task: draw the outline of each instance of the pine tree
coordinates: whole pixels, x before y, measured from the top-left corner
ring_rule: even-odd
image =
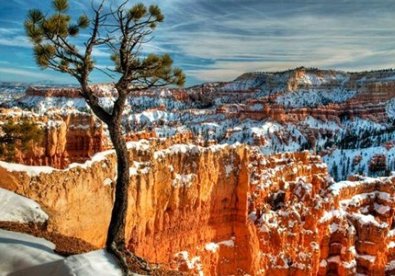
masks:
[[[44,130],[38,125],[30,120],[24,118],[17,123],[12,120],[9,120],[2,125],[1,124],[0,145],[0,157],[5,160],[9,162],[15,161],[16,148],[18,149],[23,153],[25,153],[32,149],[35,145],[40,143],[42,141],[44,134]]]
[[[342,173],[341,178],[344,179],[347,177],[348,170],[347,172],[346,168],[346,164],[343,163],[342,169]]]
[[[337,181],[339,180],[338,175],[338,167],[336,163],[335,162],[334,160],[332,167],[332,175],[336,182]]]
[[[121,123],[127,97],[135,92],[163,86],[170,84],[177,85],[183,85],[185,81],[185,76],[181,70],[173,67],[173,62],[170,56],[166,54],[160,56],[155,54],[141,55],[141,48],[149,41],[154,30],[165,19],[159,7],[155,5],[147,7],[143,4],[137,4],[128,8],[130,1],[126,0],[119,4],[113,1],[112,8],[106,8],[104,0],[97,6],[92,5],[93,12],[91,19],[86,15],[81,15],[75,20],[68,14],[69,6],[68,0],[52,0],[53,14],[35,9],[30,10],[24,24],[26,33],[32,44],[37,65],[43,69],[49,69],[68,74],[76,79],[80,86],[80,93],[96,116],[107,125],[112,143],[115,149],[117,160],[117,176],[114,206],[112,212],[106,243],[106,249],[117,257],[125,273],[128,272],[126,259],[128,254],[125,243],[125,227],[128,198],[129,174],[129,164],[128,153]],[[99,104],[99,99],[89,84],[90,76],[94,69],[100,70],[108,76],[114,79],[118,96],[114,103],[112,110],[105,110]],[[111,59],[114,65],[114,69],[102,70],[102,66],[97,66],[92,56],[93,50],[106,48],[112,54]],[[82,32],[86,32],[79,39],[75,39]],[[88,37],[85,42],[79,43],[84,37]]]

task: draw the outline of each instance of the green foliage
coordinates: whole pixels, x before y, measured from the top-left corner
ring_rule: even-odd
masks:
[[[30,151],[35,145],[41,143],[43,139],[44,133],[43,129],[38,125],[30,120],[24,118],[16,124],[13,120],[9,120],[1,126],[0,143],[0,157],[8,161],[14,161],[16,150],[17,148],[23,153]]]
[[[68,1],[69,0],[53,0],[52,3],[55,10],[59,12],[63,12],[67,11],[69,6]]]
[[[56,49],[53,45],[47,44],[41,44],[36,46],[35,46],[33,50],[34,50],[34,54],[36,62],[41,68],[47,68],[49,65],[50,61],[53,57],[55,55]]]
[[[69,26],[68,30],[68,34],[71,36],[75,36],[78,35],[79,31],[80,30],[78,25],[73,25]]]
[[[149,8],[149,12],[151,16],[152,16],[157,20],[155,21],[162,22],[164,21],[164,16],[161,11],[159,7],[156,5],[151,5]]]
[[[48,35],[48,37],[52,37],[56,36],[65,37],[69,34],[68,30],[70,26],[70,16],[63,14],[56,14],[54,15],[49,17],[44,20],[41,26],[42,29],[44,33]]]
[[[42,29],[38,28],[30,21],[26,21],[24,25],[25,25],[25,29],[28,36],[33,43],[34,44],[39,44],[42,42],[43,38],[43,33]]]
[[[129,11],[128,16],[130,19],[135,21],[139,20],[144,17],[147,13],[147,10],[144,4],[142,3],[141,3],[134,5]]]
[[[178,86],[183,86],[185,84],[186,78],[185,74],[183,73],[182,69],[178,68],[174,68],[173,72],[175,80],[175,82],[174,84]]]
[[[85,15],[83,15],[79,17],[78,21],[77,25],[78,23],[78,27],[84,29],[88,27],[90,22],[88,17]]]
[[[60,71],[63,72],[67,72],[67,71],[69,68],[70,63],[69,62],[65,60],[61,60],[60,64],[59,65]]]
[[[156,28],[157,24],[158,23],[163,22],[164,18],[164,16],[161,11],[159,7],[157,5],[153,5],[149,6],[148,11],[146,7],[143,3],[140,3],[135,5],[129,10],[128,14],[128,18],[136,22],[143,19],[145,17],[149,17],[151,22],[147,25],[152,29]]]
[[[36,24],[40,22],[44,19],[44,15],[43,14],[40,10],[36,9],[33,9],[29,11],[28,15],[28,19],[32,24]]]
[[[137,58],[131,60],[130,63],[133,68],[139,68],[138,70],[134,70],[134,74],[136,79],[150,79],[154,82],[160,80],[170,84],[180,86],[184,85],[185,81],[185,75],[181,69],[172,67],[173,61],[171,57],[167,53],[161,56],[153,54],[150,54],[144,58],[137,59]],[[116,53],[111,56],[111,58],[115,65],[116,70],[120,73],[122,73],[120,55]]]

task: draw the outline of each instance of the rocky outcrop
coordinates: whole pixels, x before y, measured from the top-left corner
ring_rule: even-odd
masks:
[[[304,120],[310,116],[323,121],[330,121],[339,122],[345,119],[351,119],[360,118],[377,122],[384,122],[388,119],[386,111],[386,103],[384,102],[375,103],[368,100],[362,102],[353,99],[343,103],[332,103],[325,105],[311,107],[297,108],[288,108],[280,104],[276,104],[272,98],[266,98],[268,99],[254,100],[248,100],[245,106],[241,105],[236,108],[231,105],[225,105],[217,108],[217,113],[224,114],[232,118],[260,120],[267,119],[282,123],[296,123]],[[263,106],[258,110],[250,107],[258,106],[257,105]]]
[[[180,140],[151,139],[128,143],[132,165],[130,169],[131,179],[127,224],[128,247],[137,254],[152,262],[167,268],[208,275],[325,275],[332,273],[339,275],[353,275],[357,273],[391,273],[394,256],[392,226],[394,212],[395,178],[382,178],[376,179],[356,178],[351,181],[333,183],[319,157],[311,155],[307,152],[282,154],[265,156],[253,149],[243,146],[214,145],[209,147],[202,147],[189,144],[177,144]],[[80,165],[73,165],[63,171],[44,167],[24,167],[0,162],[0,186],[37,201],[49,216],[48,229],[66,236],[76,237],[97,246],[104,245],[112,205],[115,174],[115,161],[112,150],[94,155],[92,160]]]
[[[247,238],[246,230],[237,230],[237,225],[246,223],[247,194],[244,192],[248,185],[247,164],[246,160],[247,154],[243,147],[217,146],[206,148],[190,145],[175,145],[162,149],[166,144],[158,140],[150,144],[144,141],[129,143],[130,155],[133,165],[130,169],[132,175],[131,180],[130,199],[127,228],[129,247],[138,254],[153,262],[167,264],[172,267],[179,267],[182,271],[182,265],[173,260],[179,252],[189,250],[189,254],[197,254],[196,244],[199,244],[204,252],[204,245],[213,241],[231,240],[234,235],[242,240]],[[112,203],[112,186],[115,175],[114,157],[110,151],[95,157],[95,162],[61,171],[55,170],[50,172],[34,175],[23,172],[7,172],[8,167],[2,170],[2,179],[8,179],[0,185],[37,200],[47,212],[51,214],[48,223],[49,228],[64,235],[78,237],[97,245],[104,244]],[[247,269],[251,261],[247,258],[241,266]],[[230,268],[218,268],[214,270],[231,272]],[[234,255],[233,250],[227,254]],[[239,266],[235,260],[235,267]]]
[[[369,168],[370,171],[373,172],[383,172],[387,169],[386,160],[386,156],[382,154],[375,154],[370,161]]]
[[[32,87],[27,88],[25,93],[26,97],[36,96],[39,97],[53,97],[76,98],[83,98],[80,94],[80,89],[73,87],[63,87],[59,88],[53,87]],[[116,95],[112,84],[98,84],[96,85],[92,85],[91,87],[97,96],[101,97],[110,96],[114,96]]]
[[[217,110],[221,113],[238,113],[238,115],[233,114],[230,116],[256,120],[269,119],[283,123],[288,122],[294,123],[305,119],[309,116],[325,121],[340,121],[344,119],[362,118],[378,122],[385,122],[388,118],[386,111],[386,102],[395,96],[395,83],[393,79],[394,71],[383,71],[359,73],[347,73],[339,71],[314,69],[301,67],[290,71],[271,73],[247,73],[238,78],[233,82],[226,85],[214,95],[218,98],[223,97],[224,90],[229,94],[236,91],[240,95],[240,90],[244,93],[251,93],[248,97],[244,98],[246,105],[242,105],[237,110],[231,105],[219,106]],[[258,100],[253,92],[257,89],[262,91],[257,94],[263,96]],[[255,109],[256,105],[262,105],[260,109]],[[307,98],[317,98],[315,101]],[[348,98],[343,95],[349,93]]]
[[[68,165],[75,162],[83,162],[90,158],[96,153],[104,150],[109,147],[109,143],[104,131],[103,126],[91,114],[71,112],[67,114],[59,114],[57,113],[45,115],[40,115],[30,112],[11,109],[3,109],[0,113],[0,121],[12,120],[16,122],[22,118],[28,118],[39,125],[43,130],[43,134],[42,141],[25,150],[17,147],[14,162],[30,165],[47,166],[52,166],[56,168],[64,168]]]

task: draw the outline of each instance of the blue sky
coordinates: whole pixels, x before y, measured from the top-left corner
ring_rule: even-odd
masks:
[[[395,1],[388,0],[218,0],[156,0],[166,17],[165,21],[156,31],[154,40],[145,48],[145,52],[170,53],[176,64],[184,70],[188,78],[187,85],[216,80],[231,80],[246,71],[276,71],[302,66],[355,71],[395,67]],[[22,24],[28,9],[35,8],[50,10],[50,0],[0,0],[0,81],[39,81],[48,80],[64,83],[72,82],[72,79],[62,74],[38,69],[34,62],[30,45],[24,34]],[[89,10],[89,0],[71,0],[71,14],[78,15],[83,11]],[[104,49],[99,49],[95,54],[97,63],[103,66],[110,66],[109,53]],[[100,72],[96,72],[91,79],[95,82],[105,82],[110,80]],[[155,0],[145,1],[143,3],[155,3]]]

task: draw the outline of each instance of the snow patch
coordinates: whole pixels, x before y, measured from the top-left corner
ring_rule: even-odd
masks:
[[[39,204],[32,200],[22,196],[18,195],[13,192],[0,188],[0,221],[12,222],[25,223],[33,222],[34,223],[43,223],[48,220],[49,216],[42,210]]]
[[[172,186],[175,188],[185,187],[188,188],[192,185],[197,176],[196,174],[176,174],[175,177],[172,182]]]
[[[53,250],[55,248],[54,244],[44,239],[38,238],[25,234],[7,231],[0,229],[0,238],[2,241],[0,244],[0,271],[6,275],[13,274],[35,276],[49,275],[66,276],[74,275],[74,276],[97,275],[120,276],[122,275],[121,269],[117,265],[116,260],[108,253],[104,250],[100,250],[78,255],[76,255],[65,258],[54,253]]]
[[[0,166],[10,172],[23,172],[27,174],[28,176],[33,177],[40,175],[41,173],[48,174],[49,174],[56,170],[55,168],[47,166],[30,166],[19,164],[13,163],[9,163],[2,161],[0,161]]]

